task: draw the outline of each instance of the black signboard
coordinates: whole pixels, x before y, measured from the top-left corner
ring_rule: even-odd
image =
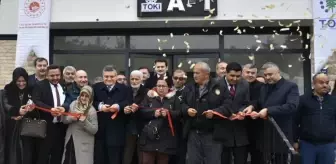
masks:
[[[137,0],[138,17],[173,17],[196,16],[207,16],[211,14],[212,16],[216,16],[217,14],[217,0]]]

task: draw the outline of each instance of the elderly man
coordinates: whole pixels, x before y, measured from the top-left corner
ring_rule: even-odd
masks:
[[[76,71],[75,67],[71,66],[66,66],[63,70],[63,75],[64,85],[66,86],[70,86],[74,81],[75,76],[76,72]]]
[[[125,146],[124,157],[123,164],[137,164],[138,162],[137,139],[143,127],[141,123],[137,118],[136,114],[136,110],[132,110],[132,106],[126,106],[124,110],[125,114],[130,115],[130,119],[127,126],[127,136]],[[135,70],[131,72],[130,77],[130,85],[132,90],[133,96],[133,103],[137,104],[141,104],[141,103],[147,94],[148,90],[142,84],[143,76],[142,72],[138,70]],[[141,156],[138,157],[141,159]]]
[[[296,122],[297,132],[295,148],[298,149],[298,142],[300,145],[301,164],[333,164],[335,159],[334,148],[334,140],[336,136],[336,98],[328,93],[329,91],[329,79],[327,75],[322,73],[318,73],[313,78],[313,91],[305,94],[300,97],[300,102],[297,113]]]
[[[83,70],[77,70],[75,74],[74,82],[71,83],[65,92],[66,94],[66,98],[64,103],[63,106],[66,110],[68,110],[70,105],[73,101],[77,99],[80,93],[80,89],[86,85],[88,85],[88,78],[87,73]]]
[[[225,74],[226,76],[226,71],[227,63],[225,62],[219,62],[218,64],[217,62],[216,69],[216,75],[217,75],[216,79],[219,80],[223,78],[224,78]]]
[[[199,62],[193,67],[194,82],[188,86],[188,92],[183,92],[182,99],[182,113],[185,120],[184,131],[183,129],[184,137],[188,137],[187,144],[187,164],[221,164],[221,158],[222,146],[220,143],[213,140],[213,135],[216,133],[221,133],[218,131],[218,125],[213,119],[217,117],[220,118],[218,115],[229,117],[231,116],[231,111],[230,109],[232,100],[231,100],[228,89],[215,80],[210,79],[210,68],[208,64],[204,62]]]
[[[252,117],[255,118],[260,117],[258,118],[267,119],[268,115],[269,116],[273,117],[276,122],[287,138],[293,144],[293,117],[295,113],[299,103],[299,94],[298,87],[296,84],[285,79],[280,75],[280,70],[278,66],[274,63],[268,62],[261,67],[264,71],[264,75],[266,84],[261,87],[259,99],[257,104],[253,106],[255,111],[251,113]],[[274,124],[265,119],[264,124],[264,127],[260,127],[262,135],[258,140],[259,150],[260,148],[264,155],[263,159],[267,160],[271,159],[273,164],[282,164],[288,160],[288,155],[289,149],[283,141],[283,139],[280,135],[275,129]],[[266,163],[263,161],[259,163]]]
[[[123,152],[124,148],[125,140],[127,118],[124,112],[124,108],[132,102],[132,95],[129,88],[122,84],[116,83],[117,77],[117,72],[113,65],[106,65],[102,71],[103,75],[103,82],[97,83],[93,86],[94,92],[94,100],[93,104],[96,109],[100,111],[98,115],[99,128],[95,138],[95,164],[121,164],[123,156]]]

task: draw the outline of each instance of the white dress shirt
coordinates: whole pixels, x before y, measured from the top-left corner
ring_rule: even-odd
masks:
[[[65,96],[62,86],[59,84],[57,84],[57,89],[59,93],[60,103],[61,106],[63,104],[65,100]],[[56,89],[54,85],[50,83],[50,85],[53,97],[54,105],[54,107],[57,107],[57,98]],[[54,117],[53,122],[56,123],[58,122],[57,117]]]

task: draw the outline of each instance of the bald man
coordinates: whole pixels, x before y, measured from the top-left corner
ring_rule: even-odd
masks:
[[[297,150],[300,146],[301,164],[333,164],[335,159],[334,148],[334,140],[336,136],[336,98],[328,93],[329,91],[329,79],[327,75],[322,73],[319,73],[313,77],[313,91],[300,96],[300,102],[296,117],[296,125],[297,129],[296,142],[294,146]]]
[[[297,84],[283,78],[280,74],[280,69],[275,63],[269,62],[263,65],[262,68],[266,84],[261,87],[259,99],[257,103],[253,105],[254,112],[251,113],[254,119],[258,117],[264,119],[268,117],[273,117],[276,122],[287,138],[292,145],[293,143],[293,118],[298,106],[299,102],[299,93]],[[273,164],[282,164],[289,159],[288,154],[289,149],[283,140],[275,129],[275,125],[267,120],[264,120],[262,123],[263,128],[259,129],[261,134],[261,135],[257,140],[258,149],[265,155],[264,160],[268,159],[273,158],[274,160]],[[263,161],[259,163],[267,163],[267,161]]]
[[[80,90],[83,86],[88,85],[88,78],[87,73],[83,70],[79,70],[75,72],[74,82],[72,82],[70,86],[69,86],[65,92],[66,92],[66,98],[63,107],[67,110],[68,110],[70,105],[73,101],[77,99],[78,95],[79,97]]]

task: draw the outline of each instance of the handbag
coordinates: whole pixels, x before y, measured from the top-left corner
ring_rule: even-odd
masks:
[[[37,112],[38,112],[38,119],[34,118],[23,118],[22,121],[21,130],[20,135],[23,136],[37,138],[42,138],[42,139],[46,137],[47,123],[45,120],[40,119],[40,115],[39,111],[34,110]],[[27,104],[28,104],[32,103],[30,99]]]

